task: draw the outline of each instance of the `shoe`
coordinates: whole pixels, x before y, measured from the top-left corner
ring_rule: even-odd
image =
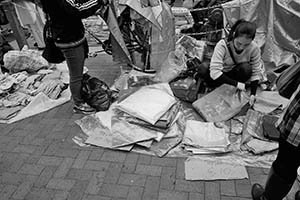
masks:
[[[257,183],[253,185],[252,188],[251,192],[252,198],[254,200],[266,200],[268,199],[264,197],[264,191],[265,191],[263,187],[259,184],[258,185]]]
[[[295,200],[300,200],[300,190],[296,192],[295,195]]]
[[[73,109],[74,113],[89,114],[95,113],[96,111],[95,109],[90,106],[86,103],[81,103],[79,104],[74,104],[74,105]]]

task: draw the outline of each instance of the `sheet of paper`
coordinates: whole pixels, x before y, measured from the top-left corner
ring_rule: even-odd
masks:
[[[188,180],[218,180],[237,179],[241,179],[248,178],[248,175],[245,166],[230,164],[221,162],[217,160],[209,161],[190,157],[192,158],[188,158],[185,162],[185,179]]]

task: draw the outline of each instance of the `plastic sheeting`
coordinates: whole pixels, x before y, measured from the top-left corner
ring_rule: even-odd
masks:
[[[27,106],[22,109],[16,116],[8,120],[0,120],[0,123],[7,123],[9,124],[32,116],[49,110],[53,108],[63,104],[67,102],[71,99],[71,94],[69,89],[65,89],[67,90],[64,90],[59,98],[54,100],[50,98],[42,92],[36,95]]]
[[[131,115],[139,118],[146,121],[153,125],[157,122],[160,117],[173,105],[176,103],[176,100],[169,85],[166,83],[161,84],[157,84],[143,87],[119,103],[116,107],[121,110]]]
[[[227,137],[228,137],[225,133],[225,129],[216,127],[213,122],[203,122],[191,120],[187,120],[183,143],[189,145],[190,145],[201,148],[202,147],[210,148],[211,147],[221,147],[225,148],[230,143]]]
[[[240,112],[242,107],[246,105],[248,102],[249,97],[245,92],[237,90],[235,87],[227,84],[222,85],[206,95],[202,97],[193,103],[193,107],[204,117],[206,121],[217,122],[224,121],[228,120]]]
[[[297,0],[282,1],[284,0],[233,0],[222,5],[224,9],[224,16],[225,24],[229,23],[231,26],[238,18],[243,18],[247,20],[254,21],[257,25],[257,30],[256,41],[262,49],[262,59],[267,62],[273,62],[277,67],[285,58],[289,57],[294,53],[300,57],[300,39],[299,34],[300,20],[300,2]]]
[[[283,110],[287,105],[289,100],[283,97],[278,94],[278,91],[263,91],[256,95],[256,100],[253,106],[254,110],[264,113],[270,113],[274,111],[279,108],[279,109]]]
[[[151,29],[151,34],[150,38],[151,42],[150,59],[150,65],[152,69],[158,70],[168,56],[170,51],[174,51],[175,47],[175,27],[174,18],[172,14],[170,6],[165,2],[160,2],[156,5],[144,7],[142,0],[120,0],[115,2],[117,3],[116,12],[115,12],[110,9],[108,18],[107,22],[108,26],[111,31],[113,36],[112,40],[113,54],[114,61],[135,64],[131,59],[127,48],[122,37],[119,27],[116,27],[117,24],[115,18],[124,10],[125,6],[129,7],[135,12],[142,16],[150,25]]]
[[[108,111],[98,113],[86,116],[80,120],[76,120],[76,122],[81,128],[84,133],[74,137],[73,141],[81,146],[92,145],[119,150],[140,152],[141,151],[145,151],[149,154],[153,154],[161,157],[165,155],[182,141],[184,128],[184,119],[182,114],[176,117],[167,134],[161,134],[161,138],[157,139],[160,135],[159,131],[154,131],[140,126],[128,123],[127,121],[119,117],[117,112],[113,104]]]

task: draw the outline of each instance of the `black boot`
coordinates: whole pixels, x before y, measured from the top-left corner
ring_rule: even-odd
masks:
[[[287,195],[291,188],[293,184],[293,182],[291,183],[288,182],[279,176],[274,172],[273,167],[270,170],[268,178],[266,183],[264,195],[267,198],[265,199],[274,200],[281,200]]]
[[[295,195],[295,200],[300,200],[300,190],[296,192]]]
[[[261,185],[256,183],[256,185],[255,183],[252,187],[251,193],[252,197],[253,200],[267,200],[265,196],[264,195],[265,190],[264,189]]]

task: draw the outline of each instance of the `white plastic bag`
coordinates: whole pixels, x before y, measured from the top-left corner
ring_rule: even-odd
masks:
[[[171,52],[170,52],[168,57],[164,62],[161,67],[160,71],[156,74],[155,80],[165,83],[169,82],[175,78],[183,71],[186,69],[186,65],[183,57],[181,56],[175,55],[177,54],[173,51]]]

